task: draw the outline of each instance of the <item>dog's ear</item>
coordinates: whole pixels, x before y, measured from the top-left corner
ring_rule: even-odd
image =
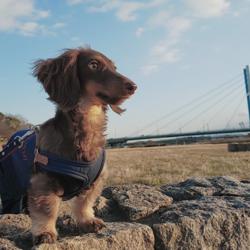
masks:
[[[49,94],[49,99],[56,103],[63,109],[68,110],[73,109],[79,100],[81,88],[77,70],[78,57],[79,53],[77,50],[69,50],[64,53],[58,57],[53,59],[41,60],[36,61],[34,67],[33,75],[37,77],[42,84],[45,90]]]

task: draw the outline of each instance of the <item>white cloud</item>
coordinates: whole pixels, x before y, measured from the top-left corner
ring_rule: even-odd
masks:
[[[166,27],[166,25],[169,20],[170,16],[169,12],[164,10],[161,10],[159,11],[154,15],[149,18],[148,22],[148,26],[152,28],[165,27]]]
[[[240,12],[238,11],[233,11],[232,14],[234,17],[239,17],[240,16]]]
[[[230,4],[229,0],[186,0],[185,2],[192,12],[194,16],[202,18],[207,18],[219,16],[223,15],[229,9],[230,5]]]
[[[143,75],[149,75],[158,71],[158,65],[154,64],[149,64],[141,67],[141,71]]]
[[[37,31],[42,28],[38,23],[34,22],[27,22],[23,23],[20,23],[18,27],[18,28],[23,35],[27,35],[28,36],[32,35]]]
[[[53,27],[53,28],[58,29],[66,26],[67,25],[63,22],[58,22],[54,24]]]
[[[174,63],[180,60],[180,50],[170,44],[169,43],[167,40],[163,40],[154,45],[154,46],[151,51],[152,60],[158,65],[165,63]]]
[[[167,3],[169,1],[167,0],[152,0],[150,1],[146,4],[147,8],[156,7],[160,6]]]
[[[192,23],[190,19],[182,17],[172,17],[167,24],[167,27],[169,31],[169,37],[172,39],[179,39],[180,36],[189,29],[191,28]]]
[[[164,11],[160,11],[149,19],[148,24],[152,28],[160,28],[166,36],[163,40],[159,41],[155,44],[153,46],[150,53],[150,61],[154,63],[152,65],[157,66],[157,70],[163,64],[170,64],[178,62],[181,58],[181,52],[178,46],[184,34],[190,29],[192,25],[192,21],[188,18],[177,16],[171,16],[168,12]],[[147,72],[147,74],[156,73],[154,66],[151,70],[151,64],[143,66],[143,73]]]
[[[69,0],[74,2],[75,1],[78,3],[88,3],[88,10],[91,12],[104,12],[113,11],[115,12],[115,16],[120,20],[125,22],[132,21],[136,20],[139,12],[145,9],[154,8],[155,8],[166,3],[166,0],[156,0],[140,1],[108,0],[98,0],[100,1],[94,0],[85,1],[77,0]]]
[[[141,27],[137,28],[137,29],[135,33],[136,37],[138,37],[138,38],[142,36],[142,35],[145,31],[146,30],[142,27]]]
[[[87,3],[92,2],[94,2],[94,0],[66,0],[66,2],[70,5],[75,5]]]
[[[141,72],[146,75],[157,72],[163,64],[175,63],[181,60],[182,54],[180,47],[186,33],[192,28],[192,24],[200,18],[209,18],[221,16],[227,12],[230,6],[230,0],[182,0],[181,2],[184,7],[179,9],[178,10],[171,5],[169,0],[91,0],[66,0],[70,4],[85,4],[89,12],[111,12],[120,20],[124,22],[135,21],[140,17],[141,12],[146,12],[151,13],[156,11],[156,13],[148,17],[144,25],[140,25],[135,31],[135,35],[138,39],[146,32],[158,29],[162,34],[160,41],[156,41],[152,46],[148,55],[150,63],[146,64],[141,68]]]
[[[46,11],[41,10],[43,11],[39,10],[34,10],[34,14],[33,12],[34,16],[34,18],[38,19],[45,18],[49,17],[50,13],[47,9]]]
[[[90,1],[91,4],[89,5],[88,10],[91,12],[107,12],[113,10],[117,8],[119,8],[120,4],[120,1],[118,0],[105,0],[98,3],[98,1]]]
[[[76,5],[77,4],[84,3],[84,1],[82,0],[67,0],[67,3],[71,5]]]
[[[125,3],[121,3],[120,7],[117,9],[116,16],[122,21],[131,21],[136,20],[137,16],[136,11],[141,10],[139,9],[144,8],[144,4],[143,3],[135,2],[123,2]]]
[[[40,10],[35,8],[33,0],[24,0],[20,1],[16,0],[0,0],[0,31],[17,31],[25,35],[31,35],[42,30],[44,30],[44,26],[40,25],[36,20],[43,18],[49,17],[49,11],[45,10]]]

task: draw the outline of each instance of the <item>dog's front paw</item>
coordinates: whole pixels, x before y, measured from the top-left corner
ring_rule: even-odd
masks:
[[[35,236],[34,236],[33,240],[33,244],[36,245],[42,244],[43,243],[47,243],[51,244],[56,242],[56,235],[53,233],[49,232],[45,232],[39,235]]]
[[[106,226],[103,220],[95,217],[90,219],[85,221],[85,222],[80,224],[79,227],[80,225],[80,230],[86,233],[96,233]]]

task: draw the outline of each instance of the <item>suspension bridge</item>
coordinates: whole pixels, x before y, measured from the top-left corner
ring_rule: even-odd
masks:
[[[250,133],[250,75],[249,66],[246,66],[243,71],[243,74],[241,73],[222,83],[215,88],[210,90],[202,95],[179,107],[136,130],[130,135],[126,137],[108,139],[108,145],[112,147],[127,145],[126,144],[131,141],[152,140],[159,140],[173,138],[208,136],[239,135]],[[220,129],[211,129],[209,125],[225,112],[225,108],[230,108],[229,116],[226,121],[224,128]],[[204,116],[206,117],[206,122],[203,122],[203,126],[202,131],[186,132],[185,129],[194,122]],[[248,114],[247,121],[238,121],[237,127],[233,126],[233,120],[235,124],[235,117],[239,114],[239,110],[247,103]],[[179,129],[176,129],[167,133],[161,133],[158,131],[164,131],[172,126]],[[181,121],[181,126],[176,126],[176,124]],[[183,121],[183,118],[188,114],[187,119]]]

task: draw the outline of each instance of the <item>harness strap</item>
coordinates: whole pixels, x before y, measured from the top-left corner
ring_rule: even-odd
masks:
[[[34,136],[35,131],[34,129],[30,129],[21,136],[17,135],[15,135],[9,139],[9,141],[5,146],[4,144],[3,149],[0,153],[0,161],[2,161],[9,157],[10,155],[14,153],[17,149],[22,147],[24,142],[29,138],[33,136]]]
[[[63,200],[67,200],[75,196],[80,194],[83,190],[87,190],[95,181],[101,173],[104,166],[105,160],[105,151],[103,148],[96,160],[88,162],[82,161],[75,161],[61,158],[59,156],[46,151],[36,150],[34,161],[36,168],[36,170],[53,174],[59,176],[62,181],[61,182],[65,192],[62,196]]]

